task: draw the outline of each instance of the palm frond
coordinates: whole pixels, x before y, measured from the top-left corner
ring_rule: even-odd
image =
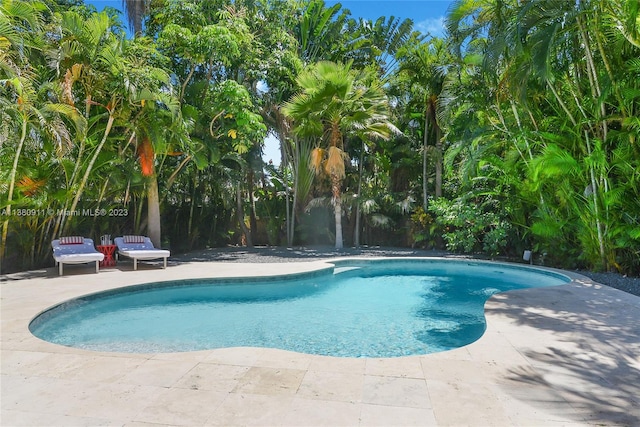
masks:
[[[362,200],[361,206],[362,212],[366,215],[370,214],[378,210],[379,206],[375,199],[368,199],[363,201]]]
[[[405,199],[399,201],[395,204],[397,209],[403,214],[406,214],[412,211],[415,204],[415,200],[412,196],[408,195]]]
[[[331,206],[331,198],[325,197],[317,197],[310,200],[305,207],[305,212],[309,213],[312,209],[319,208],[325,208]]]
[[[389,217],[383,214],[379,213],[374,213],[368,217],[368,221],[372,227],[377,228],[381,228],[385,229],[390,228],[393,224],[393,220]]]

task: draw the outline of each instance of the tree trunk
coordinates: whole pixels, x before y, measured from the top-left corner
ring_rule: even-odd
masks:
[[[254,194],[254,174],[253,170],[249,170],[247,174],[247,181],[250,211],[250,229],[252,235],[257,235],[257,219],[255,211],[255,202],[253,192]]]
[[[362,186],[363,164],[364,151],[365,145],[363,140],[362,145],[362,149],[359,162],[359,174],[357,194],[356,203],[356,212],[354,238],[354,246],[359,248],[360,244],[360,223],[361,219],[360,208]]]
[[[156,248],[161,248],[161,221],[160,212],[159,193],[157,180],[157,176],[154,171],[153,175],[148,178],[147,186],[147,216],[149,237]]]
[[[295,232],[296,211],[297,201],[298,195],[296,190],[293,195],[293,198],[291,207],[291,211],[289,219],[290,223],[288,225],[288,237],[287,244],[288,242],[288,247],[292,247],[294,242]],[[286,182],[286,187],[288,187],[288,181],[284,181]]]
[[[443,149],[439,130],[436,127],[436,153],[435,170],[436,174],[435,193],[436,198],[442,197],[443,170]]]
[[[428,109],[425,113],[425,120],[423,140],[423,166],[422,170],[423,178],[422,188],[423,192],[423,208],[426,213],[428,209],[428,194],[427,179],[428,181],[427,172],[427,164],[428,160],[427,156],[428,138]]]
[[[441,131],[437,121],[436,110],[436,102],[437,98],[434,96],[430,96],[428,101],[427,120],[431,120],[433,124],[433,128],[435,139],[435,181],[435,190],[434,194],[436,198],[442,197],[443,165],[443,161],[441,135]]]
[[[284,178],[285,196],[286,218],[286,230],[287,246],[291,248],[293,241],[293,228],[291,225],[293,221],[291,209],[290,204],[290,191],[288,183],[287,171],[288,161],[286,153],[286,149],[284,145],[288,142],[284,142],[280,141],[281,157],[281,165],[282,173]],[[295,210],[295,194],[293,200],[294,208]]]
[[[331,174],[331,178],[333,199],[334,208],[335,228],[335,249],[342,249],[343,247],[342,222],[341,224],[342,214],[341,191],[341,179],[335,174]]]
[[[191,184],[193,185],[191,193],[191,197],[189,210],[189,214],[187,226],[187,233],[189,244],[189,249],[191,249],[191,245],[193,241],[193,237],[192,228],[194,212],[195,201],[197,184],[197,176],[194,176]],[[197,173],[193,175],[197,175]]]
[[[242,204],[242,195],[240,183],[238,183],[236,187],[237,216],[238,217],[239,225],[245,237],[247,247],[253,247],[252,238],[250,229],[246,225],[244,219],[244,214]]]

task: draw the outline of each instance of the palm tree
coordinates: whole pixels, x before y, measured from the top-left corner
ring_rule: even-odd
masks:
[[[172,112],[165,110],[163,104],[156,104],[160,98],[158,94],[150,100],[155,102],[144,102],[140,112],[135,119],[134,139],[137,140],[136,151],[141,173],[144,178],[147,198],[147,227],[149,236],[155,247],[160,247],[162,242],[161,233],[160,196],[158,181],[158,172],[156,166],[156,158],[169,152],[170,146],[174,144],[176,139],[188,139],[187,135],[181,135],[181,117],[176,109]],[[163,99],[168,105],[177,101],[167,96]]]
[[[385,80],[391,76],[392,72],[396,70],[400,54],[406,47],[420,44],[427,37],[413,29],[413,22],[410,18],[402,20],[393,16],[389,18],[380,17],[375,22],[363,19],[358,22],[356,33],[359,37],[361,47],[349,55],[358,58],[357,60],[365,64],[371,64],[376,66],[382,79]]]
[[[346,31],[348,12],[340,9],[343,7],[338,3],[329,7],[325,6],[324,0],[313,0],[308,3],[301,16],[298,24],[293,30],[299,46],[299,55],[306,64],[321,60],[332,60],[340,56],[339,52],[344,52],[345,46],[354,40]]]
[[[423,169],[423,208],[426,212],[428,208],[427,168],[428,153],[429,149],[435,152],[435,166],[436,174],[435,197],[442,197],[442,178],[443,174],[442,153],[442,131],[437,113],[440,94],[442,93],[446,77],[446,68],[452,59],[447,49],[444,39],[434,38],[430,42],[411,46],[403,50],[398,76],[403,79],[407,79],[407,84],[414,100],[419,104],[413,107],[421,111],[423,123],[422,139]],[[428,146],[431,141],[432,147]]]
[[[324,61],[313,65],[300,74],[297,81],[302,91],[283,106],[283,112],[294,121],[294,133],[300,136],[313,136],[320,137],[326,148],[318,146],[313,153],[313,167],[317,174],[324,172],[330,177],[335,220],[335,248],[343,248],[342,225],[342,182],[345,177],[345,161],[347,156],[344,150],[344,137],[352,131],[387,138],[392,128],[388,120],[389,116],[388,101],[381,87],[372,83],[373,79],[371,73],[358,73],[350,69],[352,64],[342,64]]]
[[[149,0],[122,0],[122,4],[125,9],[129,26],[134,30],[134,36],[137,36],[142,30],[142,23],[146,14],[148,13],[149,4]]]

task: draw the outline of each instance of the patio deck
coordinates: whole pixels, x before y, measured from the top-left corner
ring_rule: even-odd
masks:
[[[593,282],[583,277],[569,274],[575,280],[563,286],[513,291],[493,296],[485,306],[488,328],[482,339],[462,348],[437,354],[387,359],[351,359],[308,355],[273,349],[235,348],[171,354],[129,354],[86,351],[48,343],[29,334],[28,322],[41,311],[66,299],[119,286],[157,281],[193,278],[280,274],[306,271],[327,265],[321,260],[309,262],[252,264],[217,262],[185,262],[163,270],[143,265],[135,272],[129,266],[92,273],[92,267],[69,267],[62,278],[53,269],[25,274],[26,278],[1,282],[1,401],[0,426],[40,425],[197,426],[203,425],[334,426],[413,425],[417,426],[502,425],[537,426],[640,425],[640,298]]]

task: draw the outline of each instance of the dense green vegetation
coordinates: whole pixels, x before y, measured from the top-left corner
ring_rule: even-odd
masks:
[[[322,0],[159,0],[127,2],[129,18],[137,36],[128,38],[116,11],[96,12],[78,0],[0,0],[0,255],[4,272],[51,264],[50,241],[59,235],[148,234],[156,244],[178,252],[230,244],[314,245],[318,244],[440,247],[459,252],[518,257],[528,248],[547,264],[640,273],[640,7],[637,0],[458,0],[452,4],[447,20],[447,37],[439,38],[415,32],[412,22],[385,16],[374,22],[356,18],[340,6],[326,6]],[[261,161],[262,143],[269,132],[281,141],[282,161],[277,167]]]

